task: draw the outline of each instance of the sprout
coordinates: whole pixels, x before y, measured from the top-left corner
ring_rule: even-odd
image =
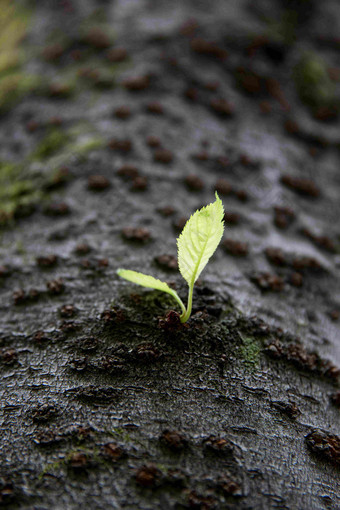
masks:
[[[190,317],[192,309],[193,288],[195,283],[219,244],[223,234],[224,228],[224,211],[222,202],[216,193],[216,201],[196,211],[189,219],[185,225],[177,241],[178,253],[178,262],[180,273],[186,281],[189,287],[188,299],[186,308],[176,291],[169,287],[168,284],[157,279],[152,276],[130,270],[122,269],[118,269],[117,274],[121,277],[127,280],[145,287],[151,288],[165,292],[171,295],[178,303],[182,311],[180,318],[182,323],[186,322]]]

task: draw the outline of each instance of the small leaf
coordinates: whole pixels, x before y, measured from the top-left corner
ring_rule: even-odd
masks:
[[[171,295],[178,303],[181,307],[182,311],[185,311],[185,308],[181,300],[176,292],[172,289],[164,282],[149,275],[138,272],[132,270],[118,269],[117,274],[121,277],[127,280],[142,286],[165,292]]]
[[[222,202],[216,193],[216,201],[195,212],[188,220],[182,232],[177,240],[178,252],[178,261],[180,272],[190,287],[192,287],[216,249],[223,235],[224,225],[223,219],[224,215],[224,211]]]

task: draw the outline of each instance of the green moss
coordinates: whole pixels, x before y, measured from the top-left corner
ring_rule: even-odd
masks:
[[[0,112],[4,112],[8,110],[23,97],[29,93],[37,91],[41,82],[41,78],[35,75],[27,75],[21,72],[14,72],[0,78]]]
[[[272,19],[266,19],[267,25],[267,31],[266,29],[265,34],[271,42],[275,42],[289,46],[295,42],[296,38],[297,16],[295,11],[287,10],[283,12],[278,20]]]
[[[75,143],[71,148],[72,152],[77,155],[80,156],[85,156],[89,153],[95,150],[101,149],[104,145],[104,141],[100,138],[93,137],[85,141]]]
[[[113,429],[106,432],[115,438],[125,442],[131,442],[132,439],[130,434],[124,429],[120,427],[116,427]]]
[[[21,71],[21,66],[25,60],[25,54],[22,42],[25,36],[28,23],[30,17],[29,12],[23,9],[10,0],[1,0],[0,30],[0,112],[6,111],[26,94],[34,90],[37,85],[37,77],[25,73]]]
[[[36,160],[44,160],[53,155],[64,147],[69,140],[69,136],[63,131],[59,129],[52,129],[38,145],[31,155],[31,159]]]
[[[0,162],[0,225],[5,225],[12,221],[15,216],[28,214],[33,211],[35,204],[41,199],[41,192],[32,178],[28,178],[26,171],[24,166],[6,162]]]
[[[261,351],[261,345],[260,341],[254,338],[250,337],[243,337],[241,336],[243,344],[240,348],[240,352],[245,364],[250,368],[254,369],[257,365],[259,360],[259,356]]]
[[[18,66],[21,61],[21,50],[20,45],[26,33],[26,29],[29,19],[29,15],[28,11],[24,10],[19,6],[10,0],[1,0],[0,31],[0,75],[7,73]]]
[[[313,53],[309,53],[304,55],[303,55],[297,65],[295,66],[293,75],[297,91],[301,99],[305,104],[313,109],[321,107],[332,107],[336,104],[335,87],[328,73],[326,64],[321,57]]]

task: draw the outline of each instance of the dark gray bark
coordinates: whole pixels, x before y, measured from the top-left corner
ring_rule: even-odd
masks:
[[[261,2],[252,8],[247,2],[103,2],[95,15],[93,2],[46,3],[32,11],[31,31],[25,45],[31,50],[23,71],[39,72],[50,84],[28,95],[3,114],[0,125],[1,160],[24,164],[13,177],[0,181],[1,190],[23,181],[33,183],[40,195],[28,194],[31,208],[19,201],[12,223],[4,225],[0,244],[1,326],[1,470],[0,505],[11,508],[209,509],[340,509],[339,328],[339,121],[321,122],[320,104],[302,103],[290,77],[305,48],[323,56],[329,68],[337,68],[339,55],[332,26],[340,26],[340,13],[336,3],[292,2],[288,13],[279,2]],[[227,212],[225,239],[195,289],[193,317],[184,327],[164,316],[175,306],[170,298],[117,280],[117,267],[140,270],[176,284],[178,292],[185,300],[187,291],[178,272],[154,261],[159,255],[176,255],[176,226],[199,207],[212,201],[217,187]],[[294,39],[254,39],[254,34],[267,36],[274,26],[264,24],[260,10],[277,23],[294,13]],[[50,149],[40,145],[57,116],[68,141]],[[125,47],[131,58],[120,64],[110,64],[106,53],[116,47]],[[56,59],[48,40],[57,41],[59,29],[68,37]],[[52,86],[71,77],[77,81],[71,96]],[[128,227],[143,228],[140,241],[126,238],[137,233],[121,230]],[[106,48],[107,26],[114,31],[116,40]],[[84,151],[84,143],[95,138],[98,147]],[[151,147],[157,137],[168,154]],[[102,32],[86,33],[88,25],[101,27]]]

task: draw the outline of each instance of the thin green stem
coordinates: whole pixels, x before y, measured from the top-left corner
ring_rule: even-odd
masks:
[[[182,312],[181,318],[186,312],[186,309],[184,304],[180,297],[178,296],[177,292],[172,289],[171,288],[171,292],[168,291],[168,292],[177,302],[180,305]]]
[[[181,315],[180,319],[182,323],[185,323],[190,317],[192,309],[193,290],[194,283],[189,288],[188,300],[187,304],[187,308],[185,312]]]

